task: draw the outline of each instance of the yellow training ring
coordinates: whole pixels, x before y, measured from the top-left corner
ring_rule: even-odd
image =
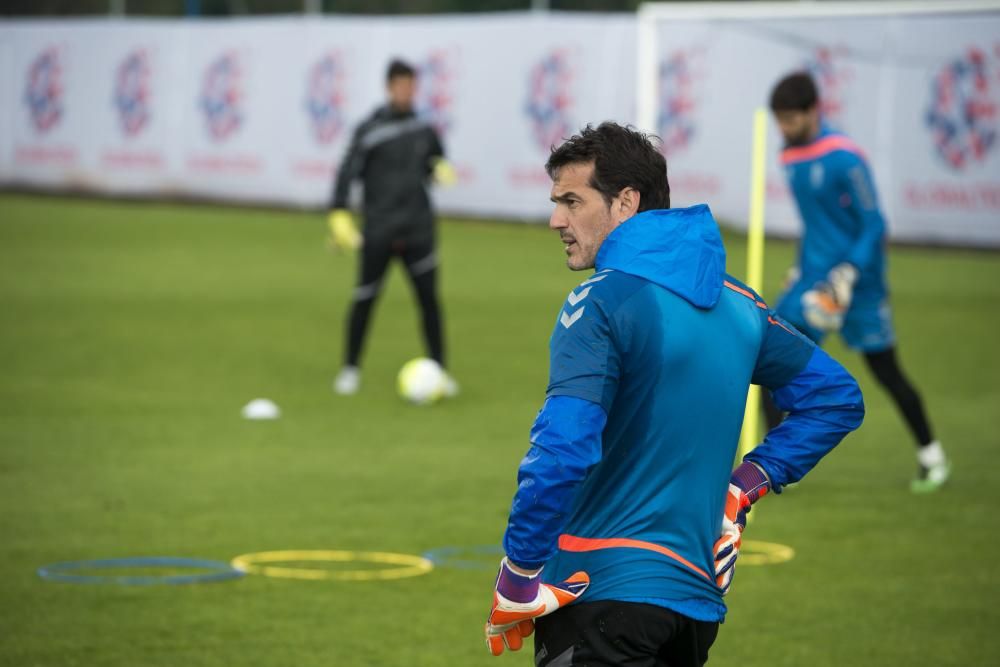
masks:
[[[363,581],[402,579],[426,574],[434,568],[433,561],[419,556],[386,552],[372,552],[333,550],[287,550],[251,553],[238,556],[231,560],[232,567],[247,573],[263,575],[268,577],[313,580]],[[264,564],[269,563],[296,562],[296,561],[333,562],[363,562],[399,566],[382,569],[329,570],[317,568],[285,567]]]
[[[789,561],[794,557],[795,553],[793,548],[782,544],[752,540],[743,540],[736,565],[760,565],[775,564]]]

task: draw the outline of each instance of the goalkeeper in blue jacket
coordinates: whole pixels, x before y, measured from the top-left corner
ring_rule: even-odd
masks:
[[[551,228],[559,233],[571,270],[597,269],[569,294],[558,314],[550,344],[550,374],[545,401],[530,432],[531,446],[522,462],[503,544],[506,555],[500,566],[486,628],[486,644],[493,655],[520,648],[535,629],[535,664],[540,667],[583,665],[637,665],[683,667],[704,665],[726,611],[722,596],[729,590],[749,507],[762,496],[798,480],[862,421],[864,409],[857,383],[838,363],[775,315],[755,292],[725,273],[725,253],[718,227],[706,205],[671,210],[665,159],[644,134],[611,123],[586,128],[553,151],[545,167],[553,180]],[[767,386],[789,417],[733,470],[749,384]]]
[[[825,125],[819,116],[817,87],[808,73],[794,73],[782,79],[772,90],[770,105],[787,145],[780,156],[804,224],[797,266],[791,269],[787,289],[776,306],[777,313],[819,344],[827,333],[839,331],[847,346],[862,353],[875,378],[888,391],[913,434],[917,446],[918,472],[910,487],[917,494],[938,489],[949,476],[950,465],[939,442],[934,437],[920,397],[903,372],[898,361],[886,280],[885,221],[878,204],[867,160],[858,146],[849,138]],[[780,421],[780,412],[765,397],[765,407],[771,427]]]

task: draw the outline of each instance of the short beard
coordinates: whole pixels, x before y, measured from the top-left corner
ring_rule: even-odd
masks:
[[[571,263],[575,260],[572,258],[567,258],[566,264],[569,269],[573,271],[583,271],[591,269],[595,267],[596,253],[595,257],[591,258],[589,262],[582,266],[575,266]]]
[[[810,129],[807,127],[800,133],[792,137],[786,137],[786,147],[797,147],[806,145],[810,143],[812,138]]]

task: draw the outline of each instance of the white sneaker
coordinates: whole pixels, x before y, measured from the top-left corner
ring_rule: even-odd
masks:
[[[447,398],[455,398],[460,392],[460,387],[456,380],[449,374],[445,372],[444,377],[444,388],[443,395]]]
[[[334,381],[333,386],[334,392],[340,395],[352,395],[358,392],[360,385],[360,371],[358,367],[352,366],[345,366],[340,372]]]
[[[951,464],[944,454],[943,449],[937,440],[918,450],[918,461],[919,465],[918,476],[911,481],[911,492],[916,493],[928,493],[936,491],[946,482],[950,475]]]

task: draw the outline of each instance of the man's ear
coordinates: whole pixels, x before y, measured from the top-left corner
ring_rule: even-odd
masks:
[[[638,211],[641,196],[639,191],[631,187],[627,187],[622,189],[617,198],[613,213],[620,223],[634,216]]]

